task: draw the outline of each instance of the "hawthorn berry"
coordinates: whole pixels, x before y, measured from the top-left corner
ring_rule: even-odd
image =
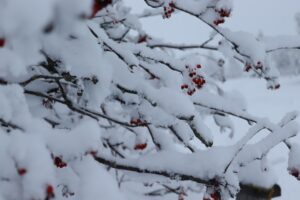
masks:
[[[142,43],[147,42],[148,36],[146,35],[142,35],[144,36],[140,36],[138,40],[138,43]]]
[[[220,24],[224,23],[226,21],[222,18],[215,20],[212,22],[217,26]]]
[[[249,72],[251,70],[252,66],[250,64],[246,64],[244,70],[244,71]]]
[[[175,2],[173,1],[169,3],[169,6],[173,8],[175,8]]]
[[[220,200],[220,196],[218,192],[215,192],[211,193],[208,197],[207,195],[202,199],[205,200]]]
[[[203,76],[199,75],[197,71],[203,67],[199,64],[197,64],[193,67],[186,66],[187,71],[185,73],[189,83],[181,85],[181,89],[189,95],[191,96],[192,95],[196,92],[196,89],[201,89],[206,82]]]
[[[136,144],[134,148],[134,150],[143,150],[147,147],[147,143],[139,143],[141,144]]]
[[[274,86],[274,89],[279,89],[280,88],[280,84],[278,84]]]
[[[188,91],[187,94],[191,96],[192,95],[193,95],[196,91],[195,87],[194,89]]]
[[[222,17],[229,17],[231,12],[231,10],[227,10],[222,8],[219,10],[214,10],[218,13],[220,13],[218,14]]]
[[[55,157],[54,159],[54,163],[58,168],[62,168],[67,167],[67,163],[66,163],[59,157]]]
[[[183,84],[182,86],[181,84],[181,89],[188,89],[188,85],[187,84]]]
[[[54,198],[54,190],[53,186],[48,184],[46,187],[46,199],[49,199]]]
[[[172,0],[172,2],[170,2],[168,6],[164,6],[164,11],[163,18],[170,18],[172,13],[175,11],[174,7],[175,9],[175,4]]]
[[[141,125],[142,125],[146,122],[144,122],[140,119],[138,118],[136,119],[131,119],[130,124],[138,126]]]
[[[289,173],[293,176],[299,180],[300,180],[300,174],[298,169],[294,168],[293,168],[289,170]]]
[[[206,82],[204,78],[203,77],[198,75],[198,76],[192,79],[192,81],[197,85],[195,86],[199,89],[202,88],[202,87],[205,83]]]
[[[191,77],[195,76],[196,74],[196,72],[192,72],[188,75]]]
[[[17,170],[19,175],[22,176],[24,176],[27,172],[28,171],[24,168],[20,168]]]
[[[96,13],[100,10],[102,9],[102,8],[99,2],[95,0],[92,8],[92,13],[90,18],[91,18],[95,17]]]
[[[276,84],[274,87],[274,85],[268,86],[268,89],[275,90],[279,89],[280,88],[280,84]]]
[[[92,9],[92,13],[90,17],[91,18],[96,17],[94,16],[98,13],[97,12],[101,10],[107,6],[112,3],[112,0],[94,0],[93,6]]]
[[[220,196],[218,192],[215,192],[211,194],[211,196],[212,200],[220,200]]]
[[[5,39],[4,38],[0,38],[0,47],[3,47],[5,44]]]

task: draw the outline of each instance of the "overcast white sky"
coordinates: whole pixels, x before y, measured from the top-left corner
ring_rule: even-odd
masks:
[[[223,26],[228,27],[232,30],[244,30],[256,34],[261,31],[266,35],[292,35],[296,34],[296,26],[294,18],[296,12],[300,12],[300,0],[234,0],[234,8],[231,19],[230,17]],[[210,29],[203,24],[198,20],[183,14],[179,14],[176,16],[172,16],[171,19],[162,19],[161,17],[157,17],[145,20],[145,24],[144,26],[147,31],[153,35],[169,41],[178,42],[195,42],[199,43],[207,38],[207,35]],[[145,5],[144,0],[125,0],[125,2],[133,8],[134,12],[142,11]]]

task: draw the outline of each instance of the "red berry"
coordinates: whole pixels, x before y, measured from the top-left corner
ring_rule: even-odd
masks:
[[[175,3],[173,1],[169,3],[169,6],[173,8],[175,7]]]
[[[112,3],[112,0],[94,0],[94,2],[92,10],[91,18],[95,17],[95,16],[97,13],[99,11],[107,6]]]
[[[94,18],[96,14],[99,10],[103,9],[102,8],[101,4],[97,1],[94,1],[93,7],[92,10],[91,19],[93,16]]]
[[[186,93],[191,96],[192,95],[193,95],[196,90],[195,91],[195,87],[193,90],[190,90]]]
[[[59,168],[63,168],[67,166],[67,162],[66,164],[60,157],[55,157],[54,160],[54,164]]]
[[[189,76],[192,77],[196,75],[196,72],[193,72],[189,73]]]
[[[5,44],[5,39],[4,38],[0,38],[0,47],[3,47]]]
[[[221,17],[229,17],[231,12],[231,10],[222,9],[218,10],[215,11],[219,13]]]
[[[211,194],[211,198],[214,200],[219,200],[220,198],[219,199],[219,194],[216,192],[215,192]]]
[[[199,90],[205,83],[205,79],[201,76],[198,75],[198,76],[192,79],[193,83],[197,85],[196,86]]]
[[[142,126],[145,125],[146,121],[141,121],[143,120],[136,118],[138,119],[131,119],[130,124],[138,126]]]
[[[183,84],[182,86],[181,84],[181,89],[187,89],[188,87],[188,85],[187,84]]]
[[[198,65],[197,63],[196,68],[198,68],[198,69],[202,67],[199,63]]]
[[[249,72],[251,68],[252,68],[250,64],[246,64],[244,70],[244,71]]]
[[[19,168],[18,170],[18,174],[21,176],[25,175],[27,172],[28,171],[24,168]]]
[[[51,185],[47,185],[46,192],[48,194],[53,194],[54,190],[52,186]]]
[[[300,178],[299,175],[299,170],[298,170],[294,168],[293,167],[290,171],[290,174],[295,177],[299,179]]]
[[[142,143],[140,144],[136,144],[134,148],[136,150],[143,150],[147,147],[147,143]]]
[[[146,42],[148,37],[146,36],[148,35],[144,35],[142,36],[138,39],[138,43],[141,43]]]
[[[172,13],[176,10],[174,10],[175,5],[174,2],[170,2],[168,6],[164,6],[164,11],[163,18],[170,18]]]
[[[46,192],[45,190],[47,198],[45,199],[49,199],[54,198],[54,190],[53,186],[48,184],[46,187]]]
[[[222,18],[215,20],[213,23],[217,26],[220,24],[224,23],[226,21]]]

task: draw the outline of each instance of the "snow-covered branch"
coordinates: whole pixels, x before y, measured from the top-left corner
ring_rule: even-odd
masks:
[[[226,92],[207,71],[212,63],[221,69],[226,61],[209,56],[200,58],[193,54],[180,58],[170,50],[206,49],[222,53],[229,58],[235,58],[259,75],[272,83],[271,88],[278,89],[275,75],[271,74],[265,62],[265,55],[277,49],[298,48],[298,40],[273,44],[271,39],[258,39],[247,33],[230,31],[219,26],[232,12],[232,3],[228,0],[209,0],[205,1],[187,0],[145,0],[146,4],[153,8],[140,15],[131,14],[130,9],[124,5],[123,0],[93,0],[87,1],[75,0],[31,0],[24,3],[18,0],[0,1],[0,167],[0,199],[8,200],[15,199],[57,199],[62,200],[68,198],[93,200],[104,194],[106,199],[124,199],[118,187],[129,182],[141,186],[145,183],[150,191],[142,191],[141,194],[153,194],[166,195],[171,192],[183,198],[186,192],[203,192],[205,186],[207,190],[204,198],[225,199],[236,196],[240,182],[238,172],[243,168],[265,157],[272,148],[280,143],[285,143],[290,149],[289,171],[295,176],[299,168],[295,154],[299,148],[287,139],[296,136],[298,130],[295,121],[297,114],[293,113],[286,116],[279,124],[275,124],[266,119],[255,117],[248,113],[242,98]],[[197,18],[208,25],[223,38],[216,47],[210,44],[216,37],[210,37],[200,45],[186,45],[163,42],[150,36],[143,28],[141,18],[160,15],[165,19],[170,18],[175,11],[187,13]],[[232,138],[235,129],[231,120],[232,116],[248,121],[249,131],[233,146],[217,146],[214,142],[215,131],[208,125],[206,118],[213,118],[215,123],[221,130],[230,129]],[[269,130],[266,136],[254,144],[250,144],[251,139],[263,129]],[[151,185],[155,183],[165,188],[161,193]]]

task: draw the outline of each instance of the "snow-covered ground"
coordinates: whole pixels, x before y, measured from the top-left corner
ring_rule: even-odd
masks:
[[[273,91],[265,88],[265,81],[256,79],[245,78],[228,81],[223,87],[227,90],[235,90],[244,96],[248,106],[248,111],[255,116],[265,117],[269,118],[273,122],[278,122],[287,112],[294,111],[300,112],[300,77],[285,77],[281,79],[281,89]],[[287,149],[283,144],[270,151],[269,160],[272,161],[273,165],[278,176],[278,183],[282,189],[282,197],[278,198],[284,200],[295,200],[299,198],[300,194],[300,182],[288,174],[287,170]],[[245,125],[239,126],[240,123],[245,123],[235,119],[236,133],[235,139],[236,139],[245,132]],[[215,138],[221,143],[220,140],[224,145],[225,136],[220,136]],[[299,135],[296,139],[299,144],[300,140]],[[300,119],[298,119],[298,123],[300,124]]]

